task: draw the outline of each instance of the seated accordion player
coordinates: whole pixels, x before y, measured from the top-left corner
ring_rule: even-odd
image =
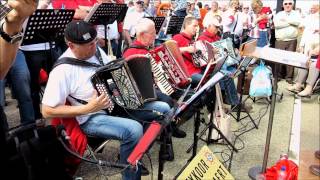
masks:
[[[114,102],[122,107],[129,109],[137,109],[142,106],[146,102],[152,101],[157,98],[153,84],[153,80],[151,68],[150,60],[147,56],[143,55],[132,55],[134,56],[129,56],[126,60],[122,59],[115,60],[100,68],[96,72],[91,79],[93,85],[99,94],[105,93],[111,97]],[[112,107],[109,107],[108,111],[112,113]]]

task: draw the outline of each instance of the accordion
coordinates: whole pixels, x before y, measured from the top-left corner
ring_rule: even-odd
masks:
[[[191,80],[182,56],[180,51],[175,41],[169,40],[163,44],[151,51],[149,55],[152,62],[152,67],[155,78],[158,86],[161,91],[161,86],[168,87],[169,91],[161,92],[168,94],[167,92],[173,92],[175,87],[184,87],[191,82]],[[157,81],[157,79],[165,79],[161,81]],[[160,83],[165,82],[162,84]]]
[[[99,94],[104,93],[108,94],[116,104],[129,109],[137,109],[141,106],[146,102],[155,100],[157,98],[155,90],[153,85],[153,81],[150,60],[147,56],[141,55],[133,55],[135,56],[130,56],[126,59],[121,59],[115,60],[100,68],[96,72],[92,77],[91,80],[95,88]],[[108,109],[110,113],[112,109]]]
[[[208,42],[207,41],[203,41],[199,40],[201,41],[196,41],[194,44],[196,50],[197,48],[197,51],[196,52],[192,54],[192,59],[194,66],[198,67],[199,68],[206,67],[209,62],[214,60],[214,49],[212,45]]]

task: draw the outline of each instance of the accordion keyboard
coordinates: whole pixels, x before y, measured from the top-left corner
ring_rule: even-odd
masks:
[[[151,62],[151,64],[154,76],[155,81],[157,86],[161,92],[167,94],[167,95],[171,95],[175,90],[174,89],[168,80],[169,79],[166,75],[166,73],[162,68],[161,63],[157,64],[153,58],[151,57],[150,56]]]

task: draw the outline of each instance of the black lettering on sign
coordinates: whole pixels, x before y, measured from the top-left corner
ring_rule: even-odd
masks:
[[[193,180],[192,175],[190,174],[187,179],[188,180]]]
[[[201,180],[196,174],[194,170],[192,170],[191,174],[193,175],[195,179],[200,180]]]
[[[217,180],[220,180],[219,174],[217,172],[214,174]]]
[[[195,170],[200,177],[203,177],[203,175],[201,171],[200,171],[198,167],[195,167]]]
[[[198,163],[198,165],[199,169],[203,172],[201,173],[204,173],[205,175],[206,171],[202,164],[200,163]]]
[[[225,175],[218,169],[217,171],[223,180],[224,178],[225,180]]]
[[[227,173],[221,165],[220,164],[219,169],[220,169],[225,173],[223,174],[227,175]]]
[[[209,167],[202,158],[200,161],[202,164],[206,169],[207,171],[209,168]]]

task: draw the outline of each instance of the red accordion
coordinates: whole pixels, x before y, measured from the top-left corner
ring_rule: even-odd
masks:
[[[167,82],[173,87],[184,87],[191,82],[191,79],[187,71],[187,69],[180,51],[178,47],[176,42],[172,40],[169,40],[154,49],[154,50],[150,51],[151,59],[153,68],[154,72],[155,78],[160,78],[156,76],[163,75],[161,76],[166,76],[166,78]],[[164,73],[158,73],[156,72],[163,69]],[[157,85],[158,87],[158,82]]]

